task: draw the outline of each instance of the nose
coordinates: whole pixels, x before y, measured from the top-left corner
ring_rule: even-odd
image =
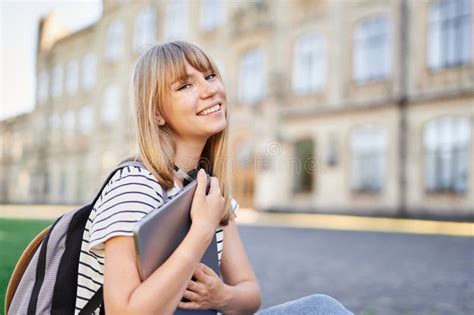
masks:
[[[215,84],[206,80],[205,79],[201,86],[201,98],[206,99],[204,98],[208,98],[216,94],[218,90]]]

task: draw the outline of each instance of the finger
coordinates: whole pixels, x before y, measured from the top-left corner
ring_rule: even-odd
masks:
[[[200,267],[201,267],[203,271],[206,275],[218,278],[218,277],[214,270],[206,265],[201,263],[200,262]]]
[[[201,196],[205,196],[206,194],[207,178],[204,169],[201,168],[198,172],[197,181],[196,193]]]
[[[202,294],[203,293],[205,289],[202,284],[196,282],[192,280],[188,283],[188,285],[187,289],[197,293],[200,294]]]
[[[183,297],[191,301],[192,302],[200,302],[201,298],[200,295],[194,292],[189,290],[185,290]]]
[[[216,194],[221,195],[220,190],[219,181],[217,177],[211,177],[210,180],[210,185],[209,194]]]
[[[206,284],[209,282],[208,277],[203,271],[202,268],[199,267],[195,269],[194,274],[193,274],[196,279],[200,282]]]
[[[178,308],[191,310],[193,309],[198,310],[196,309],[201,309],[201,307],[198,303],[194,302],[179,302],[178,307]]]

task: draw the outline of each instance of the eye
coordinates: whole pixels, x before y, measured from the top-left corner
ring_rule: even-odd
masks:
[[[208,74],[210,75],[206,76],[206,80],[210,80],[216,77],[216,74],[212,73],[213,74]]]
[[[179,87],[178,90],[181,90],[186,89],[192,85],[188,83],[186,84],[185,84]]]

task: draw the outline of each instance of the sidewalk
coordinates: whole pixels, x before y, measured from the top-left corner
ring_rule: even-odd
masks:
[[[380,218],[342,215],[306,214],[296,213],[276,213],[258,212],[249,208],[239,208],[236,223],[246,225],[303,228],[355,231],[384,232],[390,232],[416,234],[427,234],[474,237],[474,223],[456,222],[435,221],[408,219]],[[78,207],[69,205],[0,205],[0,218],[30,219],[45,220],[53,220],[63,213]]]

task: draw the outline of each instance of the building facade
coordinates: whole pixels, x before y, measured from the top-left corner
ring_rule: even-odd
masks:
[[[129,89],[134,64],[141,52],[154,43],[181,38],[197,43],[215,59],[224,78],[231,114],[230,118],[234,196],[242,205],[262,210],[300,211],[405,216],[474,217],[474,97],[473,0],[392,1],[262,0],[236,1],[202,0],[104,1],[102,17],[93,25],[72,34],[67,34],[53,15],[41,21],[37,58],[37,103],[33,112],[1,122],[3,148],[1,197],[3,203],[80,203],[90,199],[104,177],[120,160],[136,152]]]

